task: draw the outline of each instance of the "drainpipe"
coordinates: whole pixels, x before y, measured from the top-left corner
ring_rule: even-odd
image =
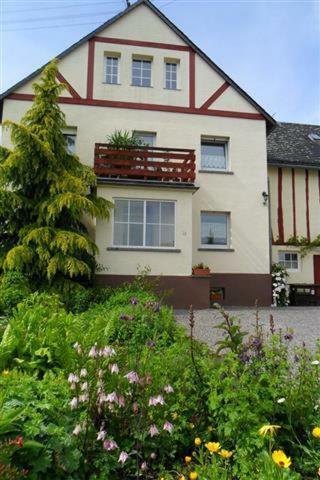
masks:
[[[270,180],[269,176],[267,182],[268,188],[268,215],[269,235],[269,265],[270,275],[272,271],[272,235],[271,216],[271,206],[270,187]]]

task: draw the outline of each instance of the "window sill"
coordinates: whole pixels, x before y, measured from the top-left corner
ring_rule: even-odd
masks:
[[[182,91],[182,89],[180,88],[174,88],[176,89],[172,88],[163,87],[164,90],[173,91]]]
[[[138,251],[145,252],[154,252],[175,253],[180,253],[181,251],[180,249],[172,248],[159,248],[149,247],[151,248],[145,247],[107,247],[107,251],[127,251],[140,252]]]
[[[213,248],[207,247],[200,247],[199,246],[198,251],[206,251],[223,252],[233,252],[236,251],[232,248],[219,248],[211,247]]]
[[[122,84],[120,83],[116,83],[102,82],[102,84],[107,85],[114,86],[118,86]]]
[[[149,85],[150,86],[139,85],[135,85],[131,84],[130,86],[140,88],[153,88],[153,86]]]
[[[197,171],[199,172],[197,173],[201,173],[218,174],[223,174],[232,175],[235,173],[232,171],[216,170],[212,170],[202,169]]]

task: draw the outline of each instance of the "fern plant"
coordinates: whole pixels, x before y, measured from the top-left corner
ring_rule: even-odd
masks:
[[[96,179],[92,169],[82,164],[77,156],[67,151],[63,130],[66,126],[65,117],[58,104],[58,99],[65,86],[56,81],[57,64],[54,60],[45,69],[39,83],[34,84],[35,99],[32,106],[19,123],[8,121],[4,122],[4,127],[10,130],[13,149],[0,146],[0,264],[4,269],[21,271],[38,278],[53,281],[64,279],[90,277],[94,269],[94,257],[97,252],[97,246],[90,238],[84,222],[84,217],[99,218],[108,218],[112,203],[95,195],[94,190]]]

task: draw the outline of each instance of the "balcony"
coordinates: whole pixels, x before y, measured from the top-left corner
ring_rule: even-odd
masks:
[[[94,171],[99,178],[137,180],[159,182],[177,182],[191,185],[195,179],[195,151],[189,149],[148,147],[131,147],[123,149],[116,148],[110,144],[95,143],[95,150]]]

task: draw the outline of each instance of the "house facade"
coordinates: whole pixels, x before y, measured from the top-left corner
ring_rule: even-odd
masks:
[[[305,254],[301,254],[301,247],[315,241],[320,234],[320,126],[288,123],[279,123],[268,137],[268,167],[270,182],[271,218],[272,228],[272,260],[285,266],[289,275],[288,280],[289,284],[320,284],[320,242],[316,242],[319,246],[311,248]]]
[[[97,193],[115,204],[109,222],[100,220],[91,225],[91,231],[99,248],[97,283],[115,285],[132,279],[142,269],[148,266],[151,275],[160,276],[163,287],[174,291],[170,301],[178,308],[188,307],[191,303],[198,308],[206,308],[215,300],[227,305],[271,305],[271,237],[268,194],[267,136],[277,123],[263,109],[197,47],[148,0],[140,0],[58,56],[59,80],[69,87],[59,100],[68,126],[65,134],[69,145],[84,163],[93,167],[97,175]],[[40,69],[2,95],[2,118],[18,121],[29,108],[33,98],[32,83],[42,75]],[[116,130],[128,131],[144,144],[142,148],[124,150],[110,146],[106,139]],[[207,276],[192,275],[193,266],[200,263],[210,266],[211,274]],[[272,199],[277,188],[278,165],[270,168]],[[310,196],[314,188],[313,173],[310,173]],[[8,135],[3,132],[4,145],[10,146]],[[272,254],[277,256],[280,245],[273,245]],[[277,228],[273,214],[272,225],[275,238]],[[272,213],[278,208],[272,200]],[[282,180],[287,183],[286,170]]]

